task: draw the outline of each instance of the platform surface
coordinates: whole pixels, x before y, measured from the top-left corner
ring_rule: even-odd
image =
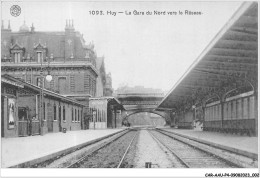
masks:
[[[123,130],[121,129],[103,129],[101,130],[88,130],[70,131],[66,133],[49,133],[43,136],[38,135],[36,136],[21,137],[11,138],[1,138],[1,156],[2,168],[4,168],[12,166],[28,161],[48,155],[65,149],[74,146],[96,139],[105,136]]]
[[[250,153],[258,154],[258,137],[240,136],[242,135],[236,134],[231,134],[215,132],[203,131],[201,129],[197,129],[195,128],[194,130],[186,129],[165,128],[160,128],[162,129],[173,132],[183,135],[189,136],[195,138],[199,140],[203,140],[205,141],[214,143],[225,146],[240,150],[246,151]]]

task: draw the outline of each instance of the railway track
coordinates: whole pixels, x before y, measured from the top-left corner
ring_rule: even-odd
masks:
[[[71,149],[66,150],[66,151],[59,154],[58,154],[50,159],[46,159],[45,161],[40,162],[36,164],[30,165],[27,167],[34,168],[65,168],[73,162],[75,161],[72,161],[79,158],[77,157],[82,157],[81,155],[87,152],[92,152],[92,150],[98,148],[103,145],[110,142],[113,140],[118,138],[124,135],[130,131],[128,130],[123,130],[123,131],[106,136],[102,138],[97,139],[85,144],[85,143],[75,147]]]
[[[80,158],[68,165],[67,168],[75,168],[84,167],[85,163],[88,163],[89,159],[93,158],[92,159],[96,157],[95,153],[96,154],[100,154],[97,152],[105,150],[110,146],[114,144],[116,144],[118,148],[119,147],[123,145],[118,144],[117,141],[129,133],[134,131],[129,131],[129,132],[119,135],[109,142],[104,143],[97,147],[93,150],[90,152],[89,152]],[[131,139],[131,140],[120,159],[114,161],[112,167],[119,168],[121,168],[124,162],[126,156],[132,144],[138,133],[138,131],[135,131],[134,135]],[[112,152],[108,152],[108,154],[112,154]],[[103,155],[100,153],[104,158],[106,156],[104,155]],[[119,154],[116,152],[114,152],[114,154]],[[118,161],[118,163],[116,164],[114,162],[115,162]],[[113,165],[117,165],[115,166],[113,166]],[[100,159],[95,159],[98,160]],[[124,149],[123,147],[122,149]]]
[[[166,147],[172,154],[176,156],[183,165],[188,168],[208,168],[206,167],[212,168],[216,167],[221,168],[221,167],[226,168],[230,168],[255,167],[249,163],[239,161],[236,156],[232,155],[224,154],[225,151],[208,146],[188,139],[182,138],[173,134],[168,133],[161,130],[154,130],[150,132],[151,136],[158,142]]]
[[[137,131],[136,133],[129,144],[126,150],[119,163],[117,167],[117,168],[121,168],[124,160],[129,150],[133,143],[134,139],[136,139],[136,137],[138,133]]]

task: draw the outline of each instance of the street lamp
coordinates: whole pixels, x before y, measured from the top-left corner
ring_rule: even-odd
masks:
[[[43,112],[43,94],[44,96],[43,87],[44,87],[43,85],[44,81],[43,70],[42,62],[43,64],[43,55],[41,59],[41,63],[40,74],[41,81],[40,85],[41,83],[40,102],[40,134],[43,135],[43,128],[44,124],[43,120],[44,122],[43,114],[44,110]],[[50,74],[50,70],[49,66],[50,60],[49,62],[48,57],[46,57],[46,59],[48,62],[48,68],[47,66],[48,73],[46,77],[46,81],[49,82],[52,80],[52,76]]]
[[[94,124],[94,129],[95,131],[95,127],[96,115],[96,110],[95,107],[92,111],[92,115]]]

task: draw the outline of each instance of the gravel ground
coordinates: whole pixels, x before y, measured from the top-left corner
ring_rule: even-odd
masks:
[[[151,136],[148,132],[147,130],[140,130],[139,138],[138,140],[136,153],[134,165],[135,168],[145,168],[145,162],[152,162],[152,168],[169,168],[174,167],[174,164],[172,160],[173,159],[171,154],[157,143]]]
[[[195,149],[192,147],[188,145],[173,139],[160,133],[156,131],[152,131],[152,133],[157,139],[161,141],[177,153],[185,162],[189,164],[191,168],[230,168],[233,167],[229,164],[213,156],[199,150]]]
[[[130,132],[126,134],[107,146],[100,150],[94,153],[88,157],[81,163],[78,166],[81,168],[116,168],[120,161],[130,142],[133,137],[136,133],[136,131],[130,131]]]
[[[31,166],[34,168],[55,168],[62,168],[66,167],[83,156],[84,155],[94,150],[101,145],[106,143],[109,142],[117,137],[123,133],[119,133],[93,144],[87,146],[81,149],[65,155],[64,154],[59,156],[58,158],[54,158],[50,160],[48,160],[42,163],[35,165]]]

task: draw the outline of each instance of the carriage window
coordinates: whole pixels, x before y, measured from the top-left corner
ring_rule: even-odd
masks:
[[[74,122],[74,114],[73,113],[74,109],[72,107],[72,122]]]

